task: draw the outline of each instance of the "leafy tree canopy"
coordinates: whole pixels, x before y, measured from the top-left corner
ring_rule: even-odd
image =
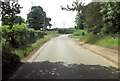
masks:
[[[20,16],[17,16],[16,20],[15,18],[15,23],[21,25],[23,23],[25,23],[25,19]]]
[[[14,25],[16,17],[17,16],[15,15],[20,13],[20,9],[23,7],[19,7],[21,6],[17,3],[13,2],[10,4],[10,2],[4,3],[6,2],[2,2],[2,7],[1,5],[2,11],[2,25],[9,25],[11,29],[13,25]]]
[[[42,10],[44,9],[40,6],[34,6],[30,9],[32,10],[28,13],[27,18],[27,22],[30,28],[34,28],[36,30],[46,30],[47,28],[47,26],[51,26],[50,22],[51,20],[51,18],[47,18],[46,16],[46,12]]]
[[[27,18],[28,25],[30,28],[34,28],[35,30],[39,30],[43,28],[44,24],[44,18],[46,17],[46,13],[44,12],[42,7],[38,6],[34,6],[30,9],[32,10],[28,13]]]

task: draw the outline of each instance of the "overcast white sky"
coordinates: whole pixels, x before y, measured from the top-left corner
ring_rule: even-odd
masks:
[[[76,12],[61,10],[60,6],[65,6],[66,8],[66,5],[71,5],[73,1],[74,0],[19,0],[20,5],[24,8],[22,10],[21,8],[21,13],[20,15],[24,18],[26,19],[27,18],[27,14],[29,13],[31,7],[35,5],[38,6],[38,5],[41,6],[46,13],[48,18],[49,17],[52,19],[51,24],[53,25],[52,28],[56,28],[57,27],[61,28],[65,27],[66,28],[70,27],[74,27],[75,24],[74,24],[76,13]],[[85,0],[86,4],[92,1],[93,0]],[[62,24],[65,23],[64,25]]]

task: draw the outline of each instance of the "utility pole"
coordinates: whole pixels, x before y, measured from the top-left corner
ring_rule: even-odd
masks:
[[[53,27],[55,28],[55,21]]]
[[[44,21],[43,25],[44,23],[43,30],[44,35],[45,33],[45,17],[46,17],[45,13],[43,13],[44,15]]]
[[[65,23],[63,23],[63,27],[65,27]]]

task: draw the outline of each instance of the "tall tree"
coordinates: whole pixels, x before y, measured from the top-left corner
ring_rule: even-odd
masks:
[[[83,6],[85,3],[81,1],[77,0],[75,0],[74,2],[73,0],[72,6],[67,5],[67,7],[65,7],[61,6],[61,9],[64,10],[71,11],[75,11],[79,12],[84,9],[84,6]]]
[[[23,8],[21,7],[20,6],[18,3],[12,2],[10,5],[10,2],[2,2],[2,7],[1,5],[2,9],[2,25],[9,25],[11,29],[13,25],[14,25],[16,17],[17,16],[15,15],[20,13],[20,8]]]
[[[13,2],[10,4],[10,2],[2,2],[2,7],[1,5],[2,9],[2,25],[9,25],[11,30],[15,22],[16,17],[18,17],[15,15],[20,13],[20,9],[23,7],[19,7],[21,6],[17,3]],[[15,32],[13,31],[10,35],[11,41],[10,41],[13,46],[15,46],[15,37],[14,39]]]
[[[27,14],[27,21],[28,25],[30,28],[34,28],[36,30],[42,30],[42,29],[44,26],[44,24],[46,16],[45,14],[46,14],[43,10],[43,8],[39,6],[34,6],[30,9],[32,10]]]
[[[87,24],[87,30],[92,31],[92,29],[94,29],[93,33],[98,33],[100,30],[103,24],[102,21],[102,16],[100,12],[101,8],[101,6],[100,2],[92,2],[87,5],[85,7],[83,11],[84,23],[85,24]],[[85,28],[85,25],[84,26]],[[96,29],[96,27],[97,27],[97,28]]]
[[[72,11],[77,11],[77,16],[76,14],[75,22],[77,26],[75,28],[84,30],[83,29],[83,23],[84,19],[82,13],[82,12],[84,9],[84,2],[78,0],[74,0],[76,1],[73,1],[72,6],[67,5],[67,7],[63,7],[61,6],[62,11],[63,10]]]
[[[77,26],[76,25],[76,29],[82,29],[83,31],[83,22],[84,20],[82,14],[83,13],[77,12],[76,19],[75,17],[75,22]]]
[[[98,26],[97,25],[98,29],[97,28],[93,28],[96,29],[98,32],[100,30],[102,25],[102,20],[101,22],[102,17],[100,12],[101,8],[101,4],[99,3],[93,2],[95,3],[89,3],[88,5],[84,5],[84,3],[80,2],[77,0],[75,2],[74,0],[71,7],[67,5],[66,9],[65,7],[61,7],[62,10],[73,11],[77,11],[76,19],[75,23],[76,21],[77,28],[82,29],[86,29],[90,31],[92,30],[92,28],[96,26],[97,24]]]

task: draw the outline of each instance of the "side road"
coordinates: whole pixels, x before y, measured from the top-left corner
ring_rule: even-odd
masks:
[[[81,46],[89,50],[89,51],[93,52],[98,55],[101,56],[106,60],[110,62],[113,66],[118,67],[118,50],[113,49],[100,46],[94,45],[88,44],[90,43],[81,42],[78,40],[73,40],[77,43],[76,44]]]

